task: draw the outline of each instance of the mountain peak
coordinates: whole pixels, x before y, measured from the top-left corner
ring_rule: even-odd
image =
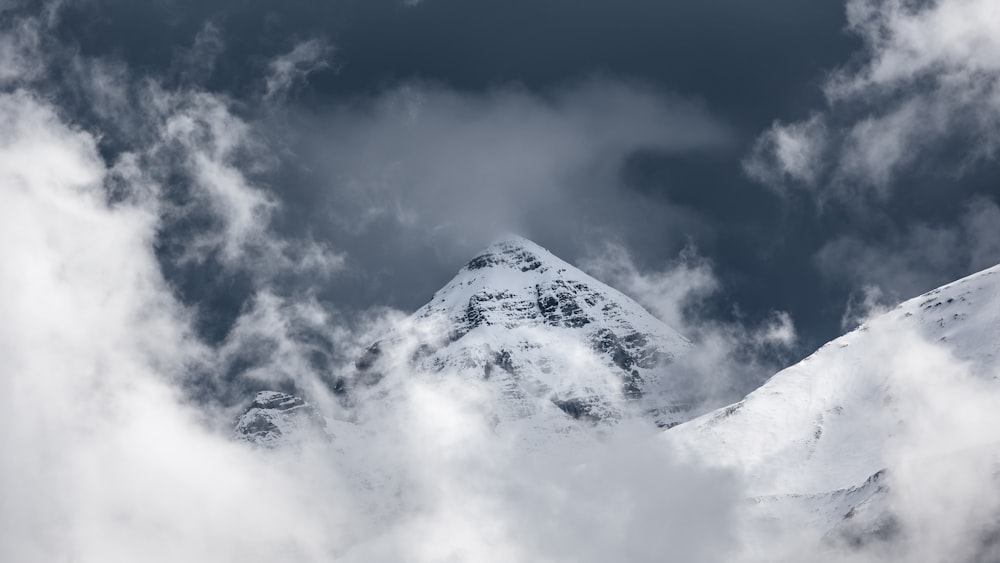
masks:
[[[562,262],[546,249],[526,238],[519,235],[508,233],[496,238],[492,243],[468,262],[463,270],[476,270],[491,267],[504,267],[518,269],[522,271],[534,270],[543,267],[546,263],[554,261]]]
[[[424,306],[366,349],[339,390],[347,395],[369,393],[383,401],[392,395],[398,377],[443,374],[472,381],[487,390],[489,416],[495,425],[510,425],[533,446],[583,430],[578,422],[613,424],[627,416],[640,415],[665,428],[695,417],[689,384],[667,366],[691,349],[691,343],[628,297],[553,255],[548,250],[521,236],[505,234],[474,258]],[[304,429],[320,427],[313,408],[300,399],[278,393],[261,393],[241,418],[236,430],[239,439],[267,447],[288,443]],[[523,428],[538,429],[521,435]]]
[[[506,232],[496,236],[484,251],[484,253],[495,247],[518,246],[527,249],[541,249],[542,247],[528,238],[516,233],[510,232]]]
[[[411,327],[420,342],[411,356],[413,372],[452,372],[467,377],[487,380],[501,387],[503,408],[512,413],[539,412],[539,402],[554,404],[571,417],[605,421],[621,419],[628,403],[649,405],[650,391],[659,393],[664,367],[692,346],[688,340],[655,318],[630,298],[572,266],[530,240],[516,235],[503,235],[476,256],[424,306],[411,316]],[[378,355],[406,339],[397,334],[374,344],[359,364],[358,381],[379,381]],[[654,416],[665,427],[691,417],[687,403],[676,393],[668,401],[648,408],[664,411]]]

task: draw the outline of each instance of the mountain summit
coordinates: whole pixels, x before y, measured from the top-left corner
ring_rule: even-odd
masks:
[[[649,314],[630,298],[590,276],[525,238],[510,235],[500,238],[468,262],[455,277],[409,318],[406,328],[375,343],[358,364],[360,380],[378,381],[386,367],[381,365],[388,349],[403,347],[413,351],[405,358],[414,373],[447,373],[487,381],[497,394],[497,417],[504,419],[534,416],[554,405],[563,416],[598,422],[616,422],[635,409],[650,414],[661,426],[671,426],[691,417],[687,403],[680,396],[664,397],[662,391],[670,386],[668,365],[692,346],[688,340]]]
[[[561,425],[589,422],[612,424],[634,414],[648,417],[665,428],[693,418],[690,402],[679,390],[688,387],[670,378],[670,364],[693,346],[687,339],[652,316],[632,299],[588,275],[524,237],[508,235],[498,239],[469,261],[430,301],[372,345],[356,363],[355,372],[345,378],[344,392],[349,396],[392,385],[390,374],[417,377],[429,374],[464,378],[483,383],[490,392],[493,414],[498,423],[525,419]]]

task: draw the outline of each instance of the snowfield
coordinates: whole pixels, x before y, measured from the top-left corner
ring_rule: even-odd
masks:
[[[791,509],[802,524],[829,532],[857,534],[885,534],[896,525],[887,493],[899,482],[899,472],[937,466],[953,473],[945,478],[958,480],[966,461],[983,455],[986,462],[995,465],[998,439],[996,410],[998,369],[996,360],[1000,351],[1000,265],[939,288],[905,302],[826,345],[802,361],[782,371],[739,402],[704,415],[664,433],[660,439],[709,465],[733,468],[741,474],[763,518],[784,518]],[[959,468],[948,468],[947,460],[958,460]],[[944,482],[932,485],[946,491]]]

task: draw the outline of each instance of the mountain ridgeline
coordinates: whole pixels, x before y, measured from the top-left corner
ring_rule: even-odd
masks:
[[[966,410],[999,393],[997,363],[1000,358],[1000,265],[913,298],[828,344],[797,364],[784,369],[739,402],[704,413],[695,406],[699,384],[689,370],[675,370],[678,357],[699,352],[691,342],[649,314],[639,304],[522,237],[505,237],[475,257],[425,305],[369,346],[339,390],[348,405],[390,400],[394,389],[409,380],[466,381],[484,389],[485,409],[497,428],[510,427],[526,447],[539,449],[586,434],[587,429],[611,429],[628,418],[650,421],[663,429],[647,446],[684,452],[699,463],[739,473],[750,501],[748,511],[760,522],[797,522],[831,541],[856,546],[897,540],[910,513],[900,512],[898,492],[912,477],[912,469],[897,467],[900,451],[920,451],[922,468],[983,459],[1000,468],[993,429],[974,426],[947,434],[945,428],[961,427],[947,396],[972,388]],[[333,440],[358,433],[350,421],[326,419],[299,397],[262,391],[236,423],[235,438],[260,446],[278,447],[316,433]],[[981,552],[1000,556],[1000,527],[984,527]],[[1000,481],[982,486],[1000,491]]]
[[[696,416],[690,392],[696,385],[671,376],[671,363],[693,347],[687,339],[652,316],[633,300],[560,259],[528,239],[510,236],[499,239],[475,257],[425,305],[369,347],[356,363],[354,372],[340,379],[338,390],[350,403],[355,396],[393,383],[389,373],[411,377],[441,375],[482,381],[493,393],[494,414],[500,422],[529,418],[549,419],[558,424],[613,424],[628,416],[644,416],[665,428]],[[236,435],[241,439],[254,443],[271,442],[275,436],[247,431],[255,426],[239,420]],[[288,418],[287,410],[261,408],[257,399],[244,416]]]

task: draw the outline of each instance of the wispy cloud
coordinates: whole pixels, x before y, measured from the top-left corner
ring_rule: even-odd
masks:
[[[392,88],[368,100],[337,106],[328,114],[300,116],[308,132],[295,147],[313,185],[334,227],[355,235],[374,230],[405,233],[403,239],[433,240],[446,250],[459,244],[461,253],[473,252],[500,232],[513,230],[540,237],[582,236],[587,229],[609,227],[624,215],[633,217],[633,225],[654,228],[656,223],[640,220],[652,208],[663,211],[669,203],[652,201],[628,190],[620,173],[634,151],[645,150],[672,153],[719,149],[731,140],[728,128],[698,104],[649,87],[604,77],[571,84],[541,95],[515,87],[499,87],[485,92],[467,93],[439,85],[413,82]],[[599,224],[581,224],[575,217],[593,217]],[[684,221],[679,210],[676,225]]]
[[[852,298],[852,307],[856,308],[863,303],[888,305],[950,281],[940,272],[955,271],[973,272],[995,265],[1000,259],[1000,210],[990,199],[976,198],[969,202],[954,225],[936,225],[919,222],[896,229],[889,228],[878,242],[871,242],[849,235],[838,237],[826,243],[816,255],[815,262],[820,271],[830,280],[857,288],[857,295]],[[847,320],[847,325],[851,325],[854,320]],[[852,312],[847,318],[856,317]]]
[[[268,64],[269,72],[266,81],[265,99],[273,99],[286,96],[295,88],[301,85],[307,79],[308,75],[319,70],[331,68],[330,58],[334,50],[332,46],[322,39],[312,39],[299,43],[289,52],[274,58]]]
[[[830,106],[805,121],[775,124],[760,139],[745,164],[750,175],[773,186],[795,186],[815,191],[821,199],[873,195],[877,198],[888,197],[900,172],[918,166],[928,158],[947,169],[958,173],[982,160],[995,158],[1000,135],[1000,55],[1000,30],[992,0],[948,0],[916,3],[902,1],[848,0],[847,5],[848,29],[863,40],[864,48],[857,64],[850,64],[830,74],[824,87]],[[961,147],[957,151],[944,148]]]
[[[695,341],[696,351],[678,359],[671,368],[672,380],[690,382],[699,388],[685,390],[703,402],[706,409],[737,400],[757,386],[783,366],[797,342],[797,333],[792,317],[786,311],[773,311],[764,318],[752,322],[742,318],[736,309],[733,320],[726,321],[706,312],[706,302],[724,289],[711,261],[699,255],[695,248],[688,246],[665,268],[652,270],[639,268],[625,247],[607,243],[603,248],[596,249],[582,264],[583,268],[632,297],[670,326]]]

